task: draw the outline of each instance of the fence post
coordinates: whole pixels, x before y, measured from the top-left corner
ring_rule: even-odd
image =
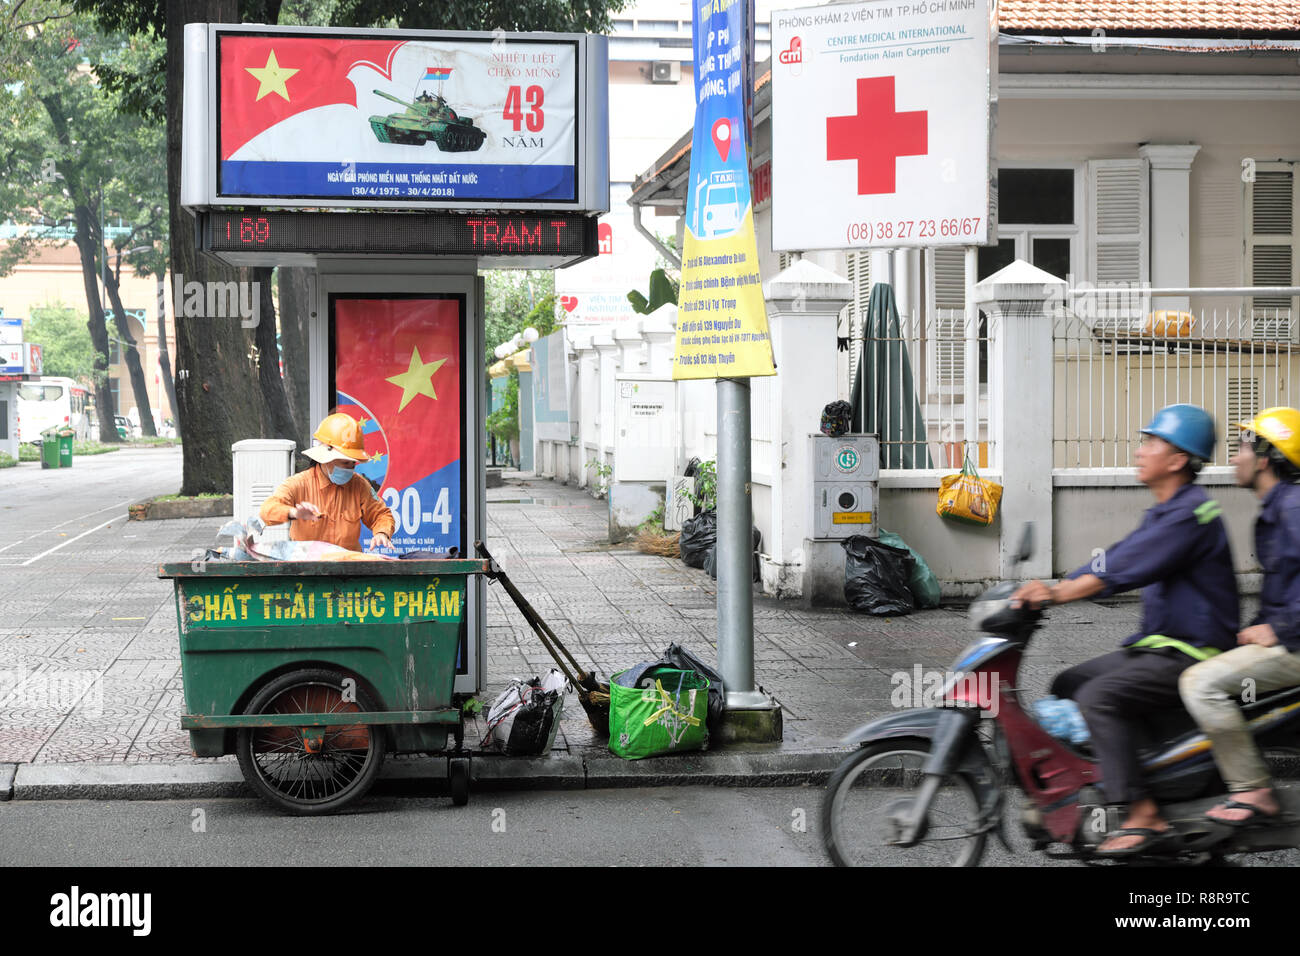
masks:
[[[1000,519],[999,575],[1004,578],[1050,578],[1053,569],[1052,482],[1054,418],[1054,368],[1053,317],[1066,292],[1066,282],[1022,260],[1018,260],[974,286],[972,300],[987,314],[989,341],[989,427],[993,448],[989,468],[1000,472],[1003,489]],[[1023,524],[1032,521],[1035,527],[1035,551],[1029,563],[1015,567],[1013,560]]]
[[[837,328],[840,311],[852,300],[853,286],[847,280],[807,259],[801,259],[763,284],[778,374],[773,383],[773,459],[759,470],[771,473],[771,534],[760,560],[763,591],[780,597],[809,596],[822,590],[843,592],[844,552],[838,543],[812,542],[813,435],[818,432],[823,407],[838,398],[838,383],[834,374],[837,358]]]

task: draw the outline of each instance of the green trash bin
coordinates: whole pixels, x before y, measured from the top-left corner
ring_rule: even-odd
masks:
[[[72,467],[73,461],[73,444],[75,436],[75,431],[67,427],[58,431],[58,453],[59,467]]]
[[[59,441],[56,429],[52,428],[41,433],[41,468],[60,468],[59,451]]]

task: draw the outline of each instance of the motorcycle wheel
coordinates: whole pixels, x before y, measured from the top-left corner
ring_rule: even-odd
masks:
[[[987,832],[979,832],[979,800],[974,785],[965,773],[946,776],[933,797],[920,840],[908,848],[890,843],[897,832],[896,816],[909,808],[924,777],[922,769],[930,753],[931,741],[920,738],[897,738],[866,745],[847,759],[830,778],[822,805],[821,824],[823,844],[831,860],[839,866],[978,866],[987,840]]]

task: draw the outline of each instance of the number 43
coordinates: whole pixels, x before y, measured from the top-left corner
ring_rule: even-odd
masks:
[[[512,122],[514,132],[521,131],[521,125],[526,125],[528,132],[540,132],[544,125],[543,103],[544,93],[542,86],[532,85],[524,92],[520,86],[511,86],[508,91],[502,118]],[[530,109],[526,116],[522,110],[522,99],[526,99]]]

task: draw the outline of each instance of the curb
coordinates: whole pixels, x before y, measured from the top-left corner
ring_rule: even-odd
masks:
[[[509,757],[492,754],[474,754],[471,759],[471,791],[570,790],[686,786],[775,787],[823,785],[845,756],[846,750],[810,752],[716,751],[630,761],[604,756]],[[199,764],[0,764],[0,801],[209,799],[252,796],[235,762]],[[372,793],[378,795],[426,795],[447,793],[445,755],[387,759]],[[1270,770],[1277,779],[1300,780],[1300,756],[1267,754]]]
[[[673,786],[733,786],[770,787],[822,784],[844,757],[844,751],[818,753],[718,752],[654,758],[631,762],[617,758],[558,755],[546,758],[524,758],[477,754],[471,758],[472,791],[568,790]],[[251,796],[234,761],[205,764],[34,764],[0,765],[0,798],[27,801],[50,800],[153,800],[246,797]],[[446,756],[396,758],[386,762],[372,793],[409,795],[446,792]]]

